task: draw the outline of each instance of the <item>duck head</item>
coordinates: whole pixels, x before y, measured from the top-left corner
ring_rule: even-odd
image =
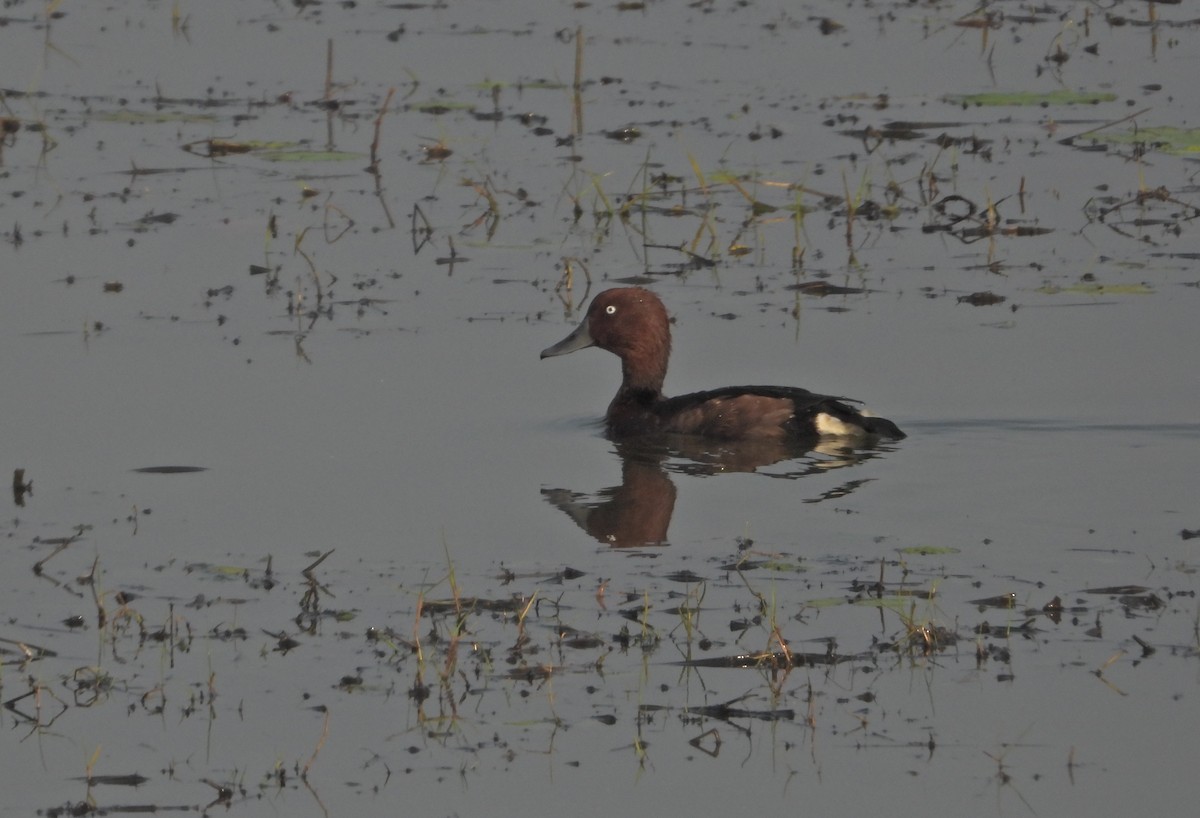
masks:
[[[671,347],[669,318],[662,302],[654,293],[639,287],[609,289],[599,294],[592,302],[582,322],[563,340],[541,352],[541,358],[555,357],[593,346],[612,352],[621,359],[623,371],[622,390],[650,391],[660,395],[667,368]]]

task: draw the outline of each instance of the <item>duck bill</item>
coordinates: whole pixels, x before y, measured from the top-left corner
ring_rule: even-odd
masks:
[[[561,341],[554,345],[543,350],[540,354],[541,359],[563,355],[595,345],[595,341],[590,333],[588,320],[585,318],[576,329]]]

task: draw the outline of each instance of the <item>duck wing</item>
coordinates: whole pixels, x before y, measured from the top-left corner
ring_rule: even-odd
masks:
[[[660,417],[664,428],[675,432],[734,438],[783,434],[796,437],[839,436],[874,436],[901,439],[906,435],[889,419],[864,415],[854,404],[861,402],[853,399],[815,393],[800,387],[759,386],[728,387],[663,399],[655,404],[654,413]]]

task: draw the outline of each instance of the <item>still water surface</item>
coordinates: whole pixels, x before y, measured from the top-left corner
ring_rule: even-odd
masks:
[[[904,805],[937,813],[1182,813],[1195,801],[1196,581],[1198,453],[1196,165],[1184,156],[1115,142],[1099,152],[1057,142],[1141,111],[1135,124],[1196,128],[1195,27],[1183,7],[1118,4],[1106,12],[1072,1],[1036,11],[950,2],[859,6],[771,3],[284,5],[264,2],[84,7],[13,3],[2,31],[5,117],[20,124],[4,143],[1,199],[3,468],[25,470],[34,490],[2,525],[5,623],[0,630],[5,810],[18,815],[75,805],[201,807],[231,788],[229,812],[317,814],[659,811],[713,813],[796,806],[835,815]],[[604,507],[629,483],[629,465],[597,423],[620,378],[615,359],[598,350],[540,363],[598,288],[648,280],[675,316],[671,393],[738,383],[788,383],[863,399],[911,435],[880,452],[812,454],[746,471],[705,467],[678,452],[649,471],[669,546],[613,550],[562,509]],[[1099,104],[963,107],[958,94],[1064,90],[1112,93]],[[790,669],[683,666],[682,661],[779,650],[781,636],[794,652],[845,659]],[[458,592],[488,602],[462,618],[426,606]],[[880,575],[891,590],[933,591],[934,599],[870,599]],[[921,627],[959,635],[928,651],[907,641]],[[379,128],[378,177],[366,172],[379,111],[395,89]],[[990,201],[1008,229],[978,237]],[[918,125],[913,139],[878,137],[897,121]],[[254,149],[206,159],[215,139]],[[87,775],[145,775],[136,790]],[[795,289],[817,281],[853,291],[822,296]],[[184,475],[136,472],[146,466],[203,466]],[[1067,610],[1057,623],[1040,610],[1057,595]],[[980,307],[958,299],[981,292],[1006,299]],[[1011,593],[1015,609],[976,604]],[[20,644],[55,652],[26,662]]]

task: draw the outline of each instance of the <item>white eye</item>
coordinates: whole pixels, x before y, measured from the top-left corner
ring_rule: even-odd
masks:
[[[616,313],[617,309],[616,309],[615,305],[610,305],[605,308],[605,310],[608,315],[612,315]]]

